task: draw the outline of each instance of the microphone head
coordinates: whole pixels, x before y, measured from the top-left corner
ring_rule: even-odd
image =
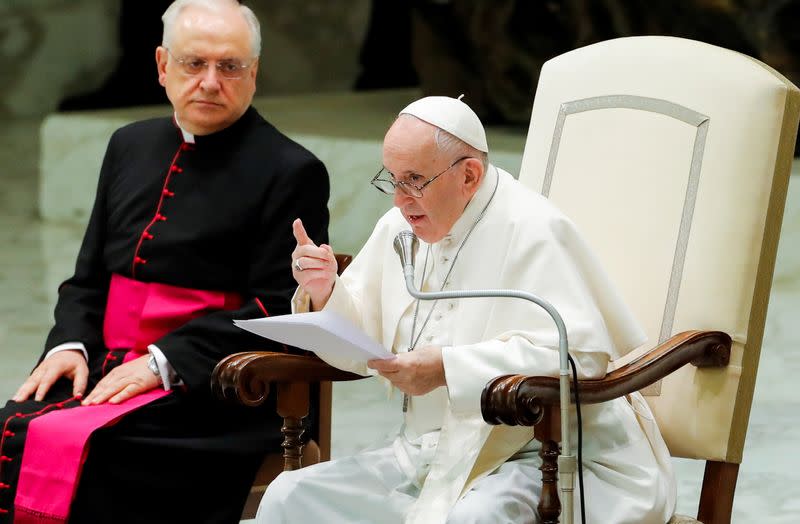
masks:
[[[395,251],[400,256],[401,265],[405,268],[410,265],[413,268],[416,255],[418,250],[419,242],[416,236],[412,231],[405,230],[398,233],[395,238],[393,243]]]

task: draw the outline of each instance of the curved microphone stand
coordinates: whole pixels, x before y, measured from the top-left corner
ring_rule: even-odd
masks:
[[[408,292],[415,298],[422,300],[432,300],[458,298],[469,298],[504,297],[525,299],[538,305],[550,315],[557,327],[559,340],[560,373],[559,371],[561,422],[561,454],[559,458],[559,482],[562,493],[562,510],[565,524],[573,524],[573,505],[574,473],[576,469],[576,457],[571,454],[569,437],[570,373],[568,358],[568,345],[566,329],[561,316],[551,304],[533,294],[517,290],[503,289],[492,289],[464,291],[421,292],[414,287],[414,261],[419,245],[417,237],[413,232],[406,230],[397,234],[394,241],[394,248],[400,258]]]

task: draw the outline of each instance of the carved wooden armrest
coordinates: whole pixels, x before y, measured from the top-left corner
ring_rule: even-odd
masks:
[[[302,468],[303,447],[304,443],[302,438],[303,430],[302,419],[308,415],[310,402],[310,384],[325,381],[340,381],[360,379],[364,377],[332,367],[314,355],[297,355],[260,351],[252,351],[230,355],[217,364],[213,372],[211,382],[212,390],[219,398],[240,403],[249,406],[257,406],[263,403],[269,394],[270,383],[275,383],[277,412],[284,420],[282,431],[284,438],[282,445],[285,471]]]
[[[249,406],[256,406],[262,404],[268,396],[270,382],[283,383],[313,383],[323,381],[344,381],[360,379],[365,377],[332,367],[314,355],[298,355],[261,351],[251,351],[230,355],[218,363],[212,375],[211,385],[214,393],[221,399],[233,401]]]
[[[730,360],[731,338],[725,333],[717,331],[687,331],[674,336],[633,361],[609,373],[603,379],[589,380],[579,380],[579,392],[581,404],[590,404],[608,401],[639,390],[660,380],[689,362],[698,367],[725,367]],[[487,384],[482,392],[481,405],[484,420],[491,424],[522,425],[536,425],[542,414],[542,407],[559,405],[559,382],[557,378],[519,375],[504,375],[494,379]],[[573,404],[575,390],[571,387]]]
[[[557,490],[560,414],[558,407],[560,399],[559,382],[557,378],[520,375],[506,375],[495,378],[486,385],[482,393],[481,407],[484,420],[490,424],[536,426],[535,438],[542,443],[539,454],[542,460],[542,489],[538,509],[542,524],[557,524],[560,512],[560,503]],[[608,401],[639,390],[650,385],[689,363],[699,367],[726,367],[730,359],[731,339],[726,333],[715,331],[691,331],[678,334],[631,362],[607,374],[602,380],[578,380],[581,405]],[[575,388],[570,388],[572,396],[571,402],[575,402]]]
[[[251,351],[231,355],[219,362],[212,373],[211,382],[212,391],[218,398],[251,406],[261,405],[269,395],[270,383],[275,383],[277,412],[284,420],[283,428],[284,470],[298,469],[302,466],[303,434],[302,419],[308,415],[310,404],[310,383],[355,380],[364,377],[332,367],[313,354],[299,355],[262,351]],[[351,255],[336,253],[338,275],[342,273],[352,260]],[[330,385],[320,388],[320,404],[330,405]],[[330,423],[328,412],[327,422],[320,421],[320,436],[323,436],[323,427],[327,427],[327,441],[329,441]],[[329,446],[322,456],[329,456]]]

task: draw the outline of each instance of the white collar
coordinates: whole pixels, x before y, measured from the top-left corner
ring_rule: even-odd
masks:
[[[181,126],[177,113],[174,113],[174,119],[181,132],[184,142],[194,144],[195,142],[195,136],[187,131]]]
[[[443,239],[448,239],[452,243],[459,243],[471,228],[480,215],[484,210],[487,204],[493,196],[496,185],[499,181],[499,174],[496,167],[488,163],[485,174],[478,189],[466,206],[462,214],[456,221],[449,232]]]

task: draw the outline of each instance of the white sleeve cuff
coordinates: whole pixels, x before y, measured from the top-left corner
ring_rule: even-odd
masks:
[[[74,350],[81,351],[88,363],[88,353],[86,349],[84,344],[79,342],[68,342],[56,346],[47,352],[45,359],[58,352],[68,350]]]
[[[307,312],[311,311],[310,297],[302,288],[298,286],[291,300],[291,314]]]
[[[168,361],[162,351],[155,344],[150,344],[147,349],[154,358],[159,371],[159,374],[162,380],[163,387],[165,391],[171,390],[173,385],[178,386],[184,384],[179,378],[173,381],[169,377],[176,377],[177,374],[174,369]]]

